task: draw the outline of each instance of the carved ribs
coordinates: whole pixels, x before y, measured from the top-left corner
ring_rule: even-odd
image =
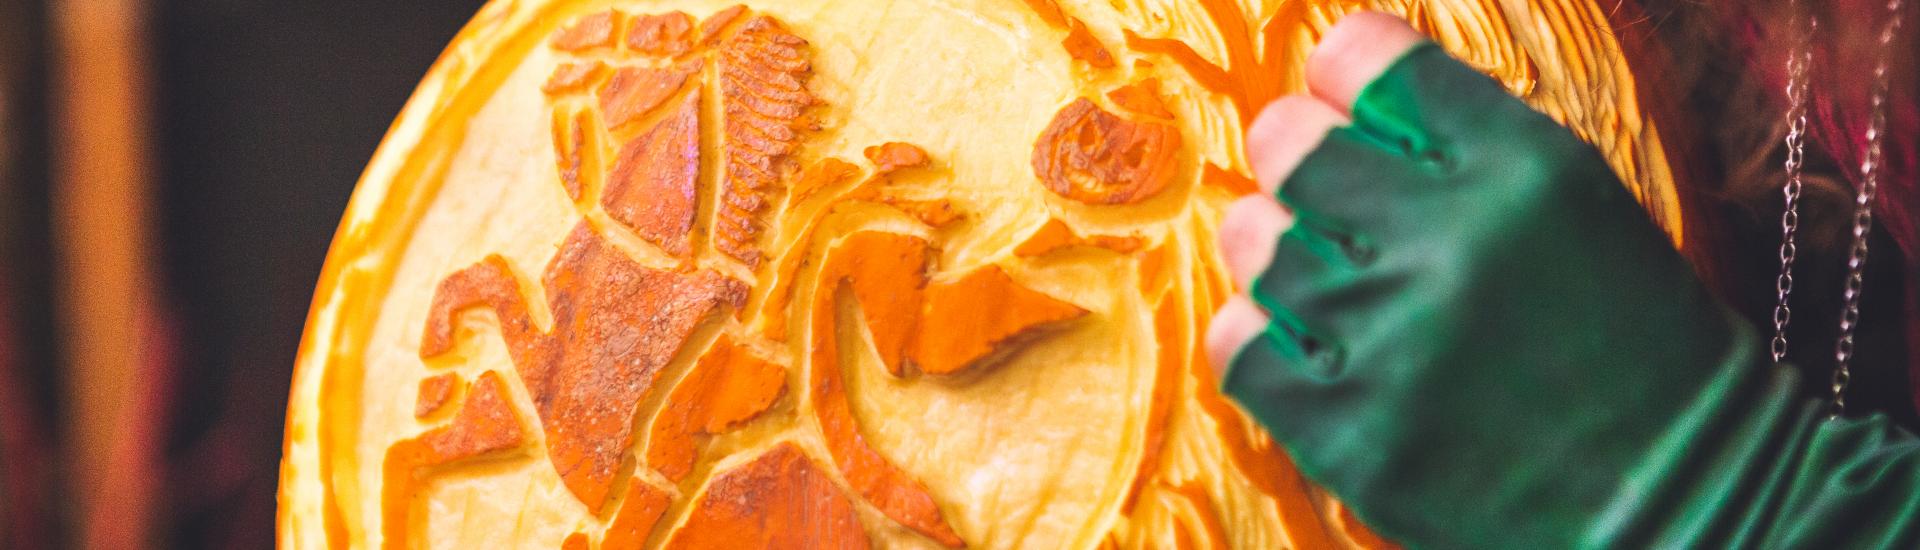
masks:
[[[735,33],[723,40],[716,57],[717,75],[723,109],[723,169],[712,237],[715,249],[752,267],[757,266],[761,256],[757,243],[764,226],[769,193],[777,189],[796,169],[794,158],[801,132],[812,128],[804,110],[818,101],[805,88],[811,73],[806,41],[790,33],[769,17],[759,16],[745,21]]]

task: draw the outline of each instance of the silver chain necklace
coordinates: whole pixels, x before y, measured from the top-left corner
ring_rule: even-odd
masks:
[[[1873,221],[1873,202],[1876,195],[1888,114],[1889,66],[1893,41],[1901,26],[1900,11],[1905,0],[1887,0],[1888,17],[1877,38],[1878,49],[1870,98],[1870,121],[1865,133],[1867,148],[1861,164],[1861,185],[1856,194],[1842,312],[1839,322],[1839,335],[1835,344],[1835,366],[1830,385],[1833,402],[1832,417],[1844,414],[1854,347],[1854,336],[1859,323],[1859,305],[1868,250],[1868,237]],[[1786,330],[1791,320],[1789,301],[1793,288],[1792,271],[1797,253],[1795,240],[1799,219],[1797,210],[1802,188],[1802,173],[1807,122],[1806,110],[1812,37],[1818,29],[1818,20],[1809,13],[1804,26],[1798,29],[1794,47],[1787,62],[1788,132],[1786,138],[1787,151],[1785,163],[1786,181],[1783,191],[1785,206],[1781,219],[1782,237],[1779,256],[1781,266],[1776,282],[1777,299],[1773,315],[1775,329],[1770,350],[1775,364],[1783,360],[1788,348]],[[1795,0],[1793,8],[1797,11],[1807,9]]]
[[[1781,363],[1788,350],[1787,328],[1791,320],[1789,298],[1793,289],[1793,268],[1797,253],[1795,238],[1799,221],[1798,204],[1802,189],[1803,152],[1807,125],[1808,78],[1807,73],[1811,55],[1810,40],[1818,28],[1818,21],[1812,14],[1806,14],[1804,27],[1795,29],[1794,45],[1788,58],[1786,67],[1788,78],[1785,90],[1789,104],[1787,113],[1788,131],[1785,138],[1786,154],[1784,165],[1786,180],[1783,190],[1785,205],[1781,219],[1782,238],[1779,250],[1780,270],[1776,279],[1777,300],[1773,313],[1774,332],[1770,347],[1771,356],[1775,364]],[[1791,9],[1805,9],[1796,1]]]

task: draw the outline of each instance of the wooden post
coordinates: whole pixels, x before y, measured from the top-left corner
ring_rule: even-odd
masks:
[[[53,0],[49,5],[50,94],[53,153],[52,221],[55,256],[55,299],[63,356],[68,359],[65,393],[70,412],[65,421],[68,477],[80,542],[87,548],[139,548],[153,545],[149,505],[155,485],[161,391],[169,381],[149,337],[156,324],[151,228],[153,219],[150,95],[149,42],[146,36],[146,6],[142,0]]]

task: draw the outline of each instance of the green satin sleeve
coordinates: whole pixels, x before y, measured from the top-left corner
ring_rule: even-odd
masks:
[[[1417,47],[1361,93],[1351,126],[1333,130],[1278,191],[1299,219],[1277,245],[1274,261],[1247,291],[1275,319],[1223,374],[1224,389],[1272,432],[1308,476],[1329,489],[1379,532],[1414,547],[1465,548],[1661,547],[1920,548],[1920,442],[1882,417],[1827,420],[1824,400],[1803,390],[1794,368],[1769,364],[1754,329],[1713,298],[1592,148],[1433,45]]]

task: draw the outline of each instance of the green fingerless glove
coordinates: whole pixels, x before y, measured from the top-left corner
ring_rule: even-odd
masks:
[[[1793,368],[1768,364],[1753,329],[1712,298],[1594,149],[1430,43],[1413,50],[1360,94],[1351,127],[1334,129],[1282,186],[1279,195],[1299,220],[1282,238],[1272,263],[1248,292],[1274,316],[1270,328],[1234,358],[1223,386],[1286,446],[1304,472],[1338,496],[1381,533],[1417,547],[1528,548],[1685,546],[1738,547],[1916,547],[1920,502],[1920,443],[1882,418],[1826,420],[1823,400],[1801,390]]]

